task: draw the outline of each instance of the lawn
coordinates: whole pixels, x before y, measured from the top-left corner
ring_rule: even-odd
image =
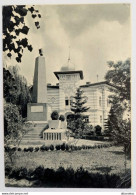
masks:
[[[95,172],[104,173],[115,173],[119,174],[124,173],[124,154],[122,148],[122,147],[111,146],[113,147],[105,148],[98,148],[85,150],[71,151],[48,151],[40,152],[42,151],[34,152],[25,152],[21,151],[19,152],[17,151],[15,156],[14,159],[14,167],[25,167],[28,169],[32,169],[37,167],[42,164],[45,168],[52,168],[56,169],[61,166],[66,167],[64,168],[71,167],[75,169],[76,169],[82,166],[82,167],[90,172],[97,173]],[[131,164],[129,159],[128,161],[127,159],[127,169],[130,169]],[[7,163],[11,165],[9,161]]]

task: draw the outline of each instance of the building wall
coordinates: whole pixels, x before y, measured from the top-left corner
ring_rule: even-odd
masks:
[[[48,103],[50,107],[50,112],[49,110],[50,114],[49,115],[53,112],[52,111],[56,110],[59,111],[59,88],[57,88],[47,87],[47,91]]]
[[[109,90],[109,86],[105,84],[101,84],[103,85],[88,86],[90,87],[84,86],[86,87],[81,87],[84,92],[84,95],[87,96],[88,100],[87,101],[86,106],[90,107],[89,111],[85,114],[89,115],[89,122],[94,126],[99,125],[104,129],[105,118],[106,119],[107,119],[110,108],[110,104],[108,104],[108,97],[111,93]],[[51,104],[51,112],[54,110],[56,110],[63,114],[65,113],[63,112],[71,112],[70,108],[70,104],[69,106],[65,106],[65,97],[66,95],[63,90],[58,88],[48,87],[47,89],[48,97],[48,101],[50,106]],[[54,100],[56,101],[51,101]]]

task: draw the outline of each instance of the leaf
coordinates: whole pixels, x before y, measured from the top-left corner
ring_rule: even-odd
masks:
[[[23,26],[23,28],[21,30],[22,33],[27,35],[29,31],[29,28],[27,26]]]
[[[32,7],[28,9],[32,14],[34,10],[34,8],[33,7]]]
[[[7,56],[10,57],[13,55],[10,53],[8,53]]]
[[[32,14],[32,18],[36,18],[38,16],[36,14]]]
[[[16,61],[19,62],[21,62],[21,59],[18,57],[16,57]]]
[[[37,27],[38,30],[40,27],[39,22],[35,22],[35,26]]]
[[[32,46],[30,45],[27,46],[27,47],[30,52],[33,50]]]

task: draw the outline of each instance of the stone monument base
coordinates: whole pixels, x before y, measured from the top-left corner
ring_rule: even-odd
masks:
[[[27,121],[47,121],[48,119],[48,105],[45,103],[30,103],[28,104],[27,105]]]
[[[69,137],[67,135],[68,130],[64,129],[46,129],[43,133],[43,139],[44,139],[46,143],[53,143],[51,144],[55,143],[56,144],[57,142],[60,143],[68,142],[69,141]]]

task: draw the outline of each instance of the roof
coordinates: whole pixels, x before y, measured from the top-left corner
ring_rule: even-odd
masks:
[[[59,80],[59,78],[58,74],[68,74],[79,73],[80,74],[80,78],[83,79],[83,71],[82,70],[78,70],[76,71],[64,71],[54,72],[54,73],[58,80]]]
[[[115,86],[106,81],[101,81],[103,82],[92,83],[84,85],[79,86],[82,87],[84,87],[82,88],[93,86],[101,85],[105,84],[110,86],[115,87]]]

